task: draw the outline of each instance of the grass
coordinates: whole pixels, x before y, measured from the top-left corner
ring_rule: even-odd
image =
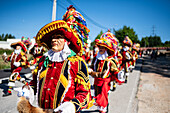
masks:
[[[8,56],[13,52],[13,50],[3,49],[0,48],[0,69],[7,69],[11,68],[10,63],[12,62],[7,62],[7,63],[3,61],[2,56],[4,52],[6,52]],[[29,62],[32,58],[32,55],[28,54],[27,55],[28,60]]]
[[[10,66],[10,62],[7,63],[3,61],[2,56],[1,54],[0,56],[0,69],[8,69],[12,66]]]

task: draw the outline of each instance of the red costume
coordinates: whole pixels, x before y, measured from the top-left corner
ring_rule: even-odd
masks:
[[[31,61],[30,65],[33,65],[37,63],[38,60],[39,62],[39,60],[43,55],[45,51],[44,47],[41,46],[40,48],[36,42],[33,47],[30,49],[29,53],[33,55],[34,59]]]
[[[39,106],[44,109],[54,109],[55,112],[59,110],[60,109],[64,110],[68,110],[71,112],[77,112],[84,108],[86,108],[89,102],[90,94],[90,85],[88,73],[87,66],[84,60],[78,56],[77,55],[73,56],[70,56],[71,54],[70,48],[71,49],[77,54],[81,56],[83,47],[82,42],[77,32],[74,29],[74,34],[72,28],[73,28],[71,23],[66,23],[68,18],[64,18],[65,21],[62,20],[54,21],[46,25],[42,28],[40,30],[37,34],[36,38],[35,38],[37,43],[46,47],[50,50],[49,51],[43,55],[44,56],[40,59],[39,63],[34,71],[33,75],[33,79],[30,83],[31,86],[33,86],[35,91],[37,91],[37,95],[38,101]],[[54,52],[52,49],[53,46],[51,45],[52,37],[55,35],[59,35],[65,38],[65,44],[63,49],[62,50],[58,52]],[[67,14],[71,14],[71,12],[65,14],[64,17],[68,15]],[[67,10],[75,12],[74,11],[74,9],[70,10],[69,9]],[[69,102],[69,105],[65,104]],[[73,14],[71,17],[74,16]]]
[[[124,46],[122,50],[122,55],[123,57],[122,62],[122,66],[124,69],[126,79],[125,77],[125,84],[127,82],[127,78],[129,74],[128,72],[129,72],[130,61],[132,60],[132,55],[130,51],[130,47],[132,46],[132,42],[130,38],[129,38],[127,35],[123,41]]]
[[[13,48],[15,48],[14,52],[12,52],[12,54],[8,57],[5,58],[5,61],[7,61],[11,62],[11,74],[9,78],[9,82],[8,84],[9,88],[7,93],[3,95],[6,96],[11,95],[11,92],[12,86],[15,86],[15,81],[17,80],[25,83],[25,79],[23,77],[22,79],[20,75],[20,71],[21,71],[23,67],[26,68],[29,66],[29,65],[25,51],[26,53],[27,49],[24,43],[22,42],[15,42],[17,43],[12,43],[11,46]],[[17,50],[16,47],[16,46],[20,46],[21,48]]]
[[[47,56],[44,56],[38,65],[38,66],[35,71],[36,73],[36,71],[39,73],[35,74],[34,72],[34,77],[30,84],[36,88],[37,84],[37,79],[39,80],[38,83],[39,88],[37,89],[38,93],[38,100],[40,107],[41,107],[45,109],[53,109],[57,108],[60,104],[67,101],[71,101],[75,105],[76,109],[77,112],[81,109],[86,107],[88,102],[89,91],[90,85],[88,76],[87,72],[87,68],[85,62],[79,57],[71,57],[64,61],[60,62],[54,62],[49,60]]]
[[[27,57],[25,53],[27,49],[26,49],[25,45],[21,42],[16,42],[18,43],[13,43],[12,42],[11,47],[15,48],[16,45],[20,45],[22,49],[23,50],[17,53],[15,52],[16,50],[13,52],[12,53],[6,60],[11,62],[11,73],[12,73],[10,77],[9,82],[15,82],[16,79],[19,80],[21,79],[20,72],[22,69],[22,67],[27,68],[29,63],[28,62]],[[21,64],[17,67],[15,64],[14,66],[14,62],[17,62]]]
[[[132,64],[133,68],[134,68],[136,64],[136,60],[138,59],[138,54],[137,53],[138,49],[140,46],[138,43],[136,44],[134,44],[132,50],[132,58],[133,56],[132,60]]]
[[[98,46],[102,46],[106,48],[108,51],[109,52],[105,51],[106,52],[102,54],[101,55],[99,51],[97,55],[93,60],[92,67],[93,71],[91,73],[92,76],[95,77],[94,86],[95,88],[95,94],[96,104],[101,112],[106,112],[107,107],[108,103],[108,92],[110,89],[110,82],[117,79],[117,75],[119,72],[119,70],[117,66],[118,64],[117,59],[116,61],[113,57],[113,55],[115,51],[116,46],[112,39],[113,38],[113,34],[109,33],[111,32],[107,32],[103,34],[100,39],[96,39],[95,41]],[[101,73],[99,74],[97,76],[97,73]],[[95,76],[94,75],[95,73]]]

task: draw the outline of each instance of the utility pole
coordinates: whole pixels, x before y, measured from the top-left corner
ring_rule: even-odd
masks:
[[[53,4],[52,17],[52,21],[55,21],[56,19],[56,6],[57,0],[53,0]]]

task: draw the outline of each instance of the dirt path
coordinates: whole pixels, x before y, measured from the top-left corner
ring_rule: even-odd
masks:
[[[143,61],[142,71],[141,73],[139,86],[137,95],[138,101],[138,113],[170,113],[170,57],[158,57],[157,60],[153,61],[150,60],[150,57],[145,57]]]

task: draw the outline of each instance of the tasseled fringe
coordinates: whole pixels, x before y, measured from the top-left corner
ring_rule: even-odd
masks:
[[[91,86],[90,83],[91,82],[85,82],[83,79],[79,78],[75,78],[75,82],[77,82],[79,84],[83,85],[83,87],[87,90],[89,90]]]

